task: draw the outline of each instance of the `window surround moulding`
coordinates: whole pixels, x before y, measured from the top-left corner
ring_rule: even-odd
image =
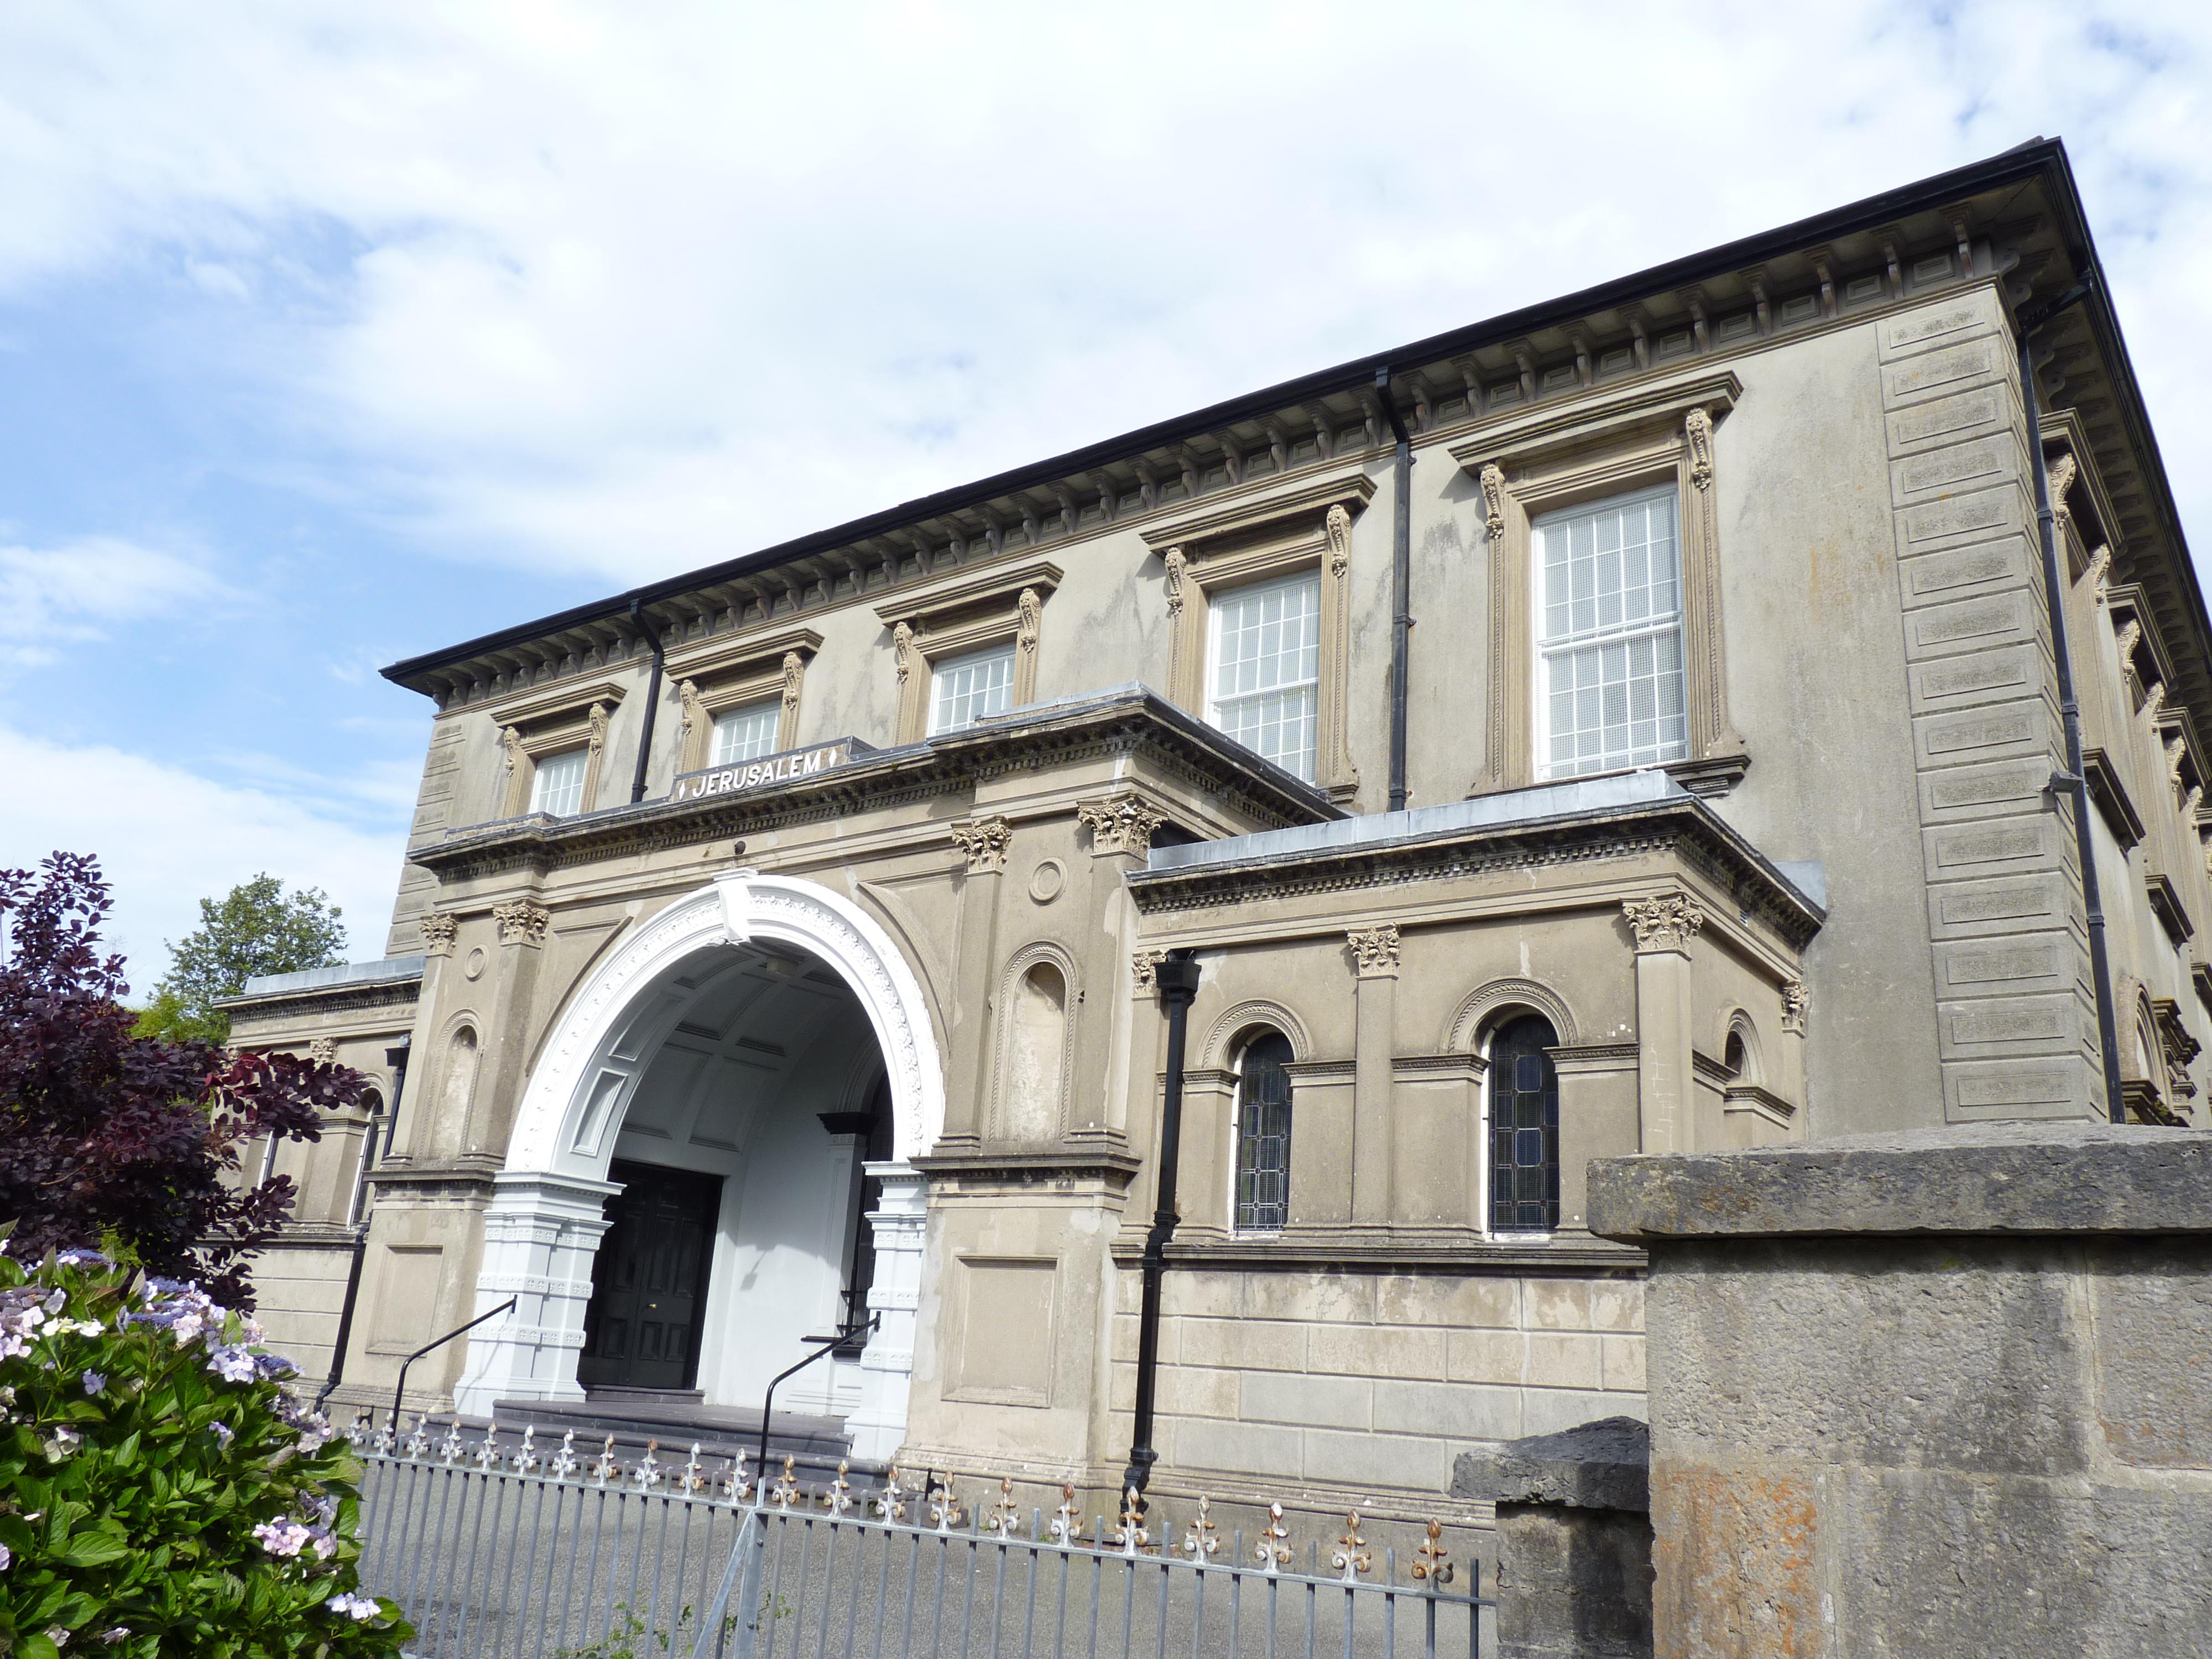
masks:
[[[1143,540],[1164,563],[1171,634],[1169,700],[1200,719],[1206,719],[1209,605],[1213,595],[1255,582],[1313,569],[1321,576],[1320,639],[1315,785],[1339,805],[1355,798],[1360,781],[1349,744],[1350,587],[1352,518],[1371,501],[1377,485],[1363,466],[1336,470],[1286,489],[1182,513],[1142,530]]]
[[[499,817],[514,817],[527,812],[538,763],[548,757],[580,746],[588,751],[579,812],[594,811],[611,714],[625,696],[625,687],[609,680],[550,689],[506,700],[484,711],[499,729],[507,775]]]
[[[1740,378],[1724,367],[1692,376],[1655,381],[1498,424],[1449,451],[1482,489],[1490,551],[1491,638],[1486,759],[1468,790],[1470,796],[1533,787],[1538,780],[1534,747],[1534,608],[1532,521],[1545,513],[1663,483],[1676,486],[1689,753],[1664,768],[1695,793],[1725,794],[1749,767],[1748,750],[1729,717],[1717,539],[1714,431],[1743,395]]]
[[[938,662],[1011,641],[1016,647],[1009,707],[1019,708],[1034,702],[1042,610],[1063,578],[1060,567],[1048,558],[1037,557],[964,572],[874,607],[878,617],[892,634],[899,693],[895,743],[916,743],[927,736],[932,675]]]
[[[809,625],[785,623],[766,630],[708,637],[670,653],[665,661],[665,678],[677,687],[682,716],[677,772],[679,776],[708,765],[714,719],[729,709],[778,696],[781,701],[775,751],[787,750],[798,744],[798,722],[805,672],[823,641],[819,632]]]

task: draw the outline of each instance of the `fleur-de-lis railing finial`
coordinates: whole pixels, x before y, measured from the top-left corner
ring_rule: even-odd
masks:
[[[481,1470],[489,1472],[505,1461],[496,1444],[497,1426],[495,1420],[488,1425],[487,1432],[475,1455],[475,1461]]]
[[[1291,1559],[1287,1530],[1282,1526],[1283,1510],[1280,1502],[1272,1502],[1268,1507],[1269,1523],[1261,1530],[1259,1541],[1255,1547],[1255,1559],[1269,1576],[1276,1575]]]
[[[1121,1524],[1113,1534],[1111,1541],[1120,1548],[1125,1556],[1135,1556],[1146,1548],[1151,1541],[1149,1531],[1142,1525],[1143,1506],[1137,1486],[1131,1485],[1125,1488],[1124,1503],[1121,1516]]]
[[[984,1529],[1002,1540],[1012,1540],[1018,1522],[1018,1505],[1013,1499],[1011,1476],[1001,1476],[1000,1495],[984,1521]]]
[[[878,1519],[888,1525],[903,1520],[907,1511],[905,1495],[900,1486],[900,1472],[895,1463],[887,1469],[885,1485],[868,1500],[868,1506]]]
[[[574,1454],[574,1446],[575,1433],[574,1430],[564,1431],[561,1447],[549,1467],[549,1474],[556,1480],[565,1481],[579,1468],[579,1462]]]
[[[930,1491],[928,1506],[930,1515],[940,1534],[949,1534],[952,1527],[963,1518],[963,1513],[954,1493],[944,1476],[939,1476]]]
[[[800,1493],[794,1477],[795,1455],[788,1455],[785,1457],[783,1468],[775,1485],[768,1492],[768,1500],[787,1512],[799,1500]]]
[[[656,1457],[658,1444],[657,1438],[649,1438],[645,1455],[635,1468],[633,1477],[639,1490],[648,1492],[657,1489],[665,1476]]]
[[[725,1500],[733,1504],[746,1501],[752,1495],[753,1485],[746,1472],[750,1449],[741,1447],[734,1460],[727,1461],[722,1483],[722,1494]]]
[[[458,1463],[465,1454],[465,1448],[459,1437],[458,1413],[451,1419],[447,1437],[440,1449],[441,1460],[448,1466]]]
[[[1055,1542],[1064,1547],[1073,1547],[1080,1542],[1081,1519],[1075,1498],[1075,1488],[1071,1481],[1062,1486],[1062,1504],[1055,1510],[1055,1518],[1050,1524],[1050,1534]]]
[[[535,1449],[534,1442],[535,1425],[526,1425],[522,1442],[512,1459],[513,1466],[517,1473],[526,1475],[534,1473],[543,1461]]]
[[[678,1491],[687,1496],[705,1492],[708,1483],[701,1468],[699,1455],[701,1448],[700,1443],[694,1441],[691,1444],[689,1457],[679,1476]]]
[[[833,1516],[842,1516],[853,1509],[855,1502],[848,1478],[848,1461],[841,1459],[835,1479],[824,1492],[823,1503]]]
[[[1356,1512],[1348,1512],[1346,1516],[1346,1529],[1330,1556],[1330,1563],[1343,1581],[1349,1584],[1371,1569],[1372,1556],[1358,1530],[1358,1518]]]
[[[1432,1519],[1426,1522],[1426,1540],[1415,1550],[1415,1559],[1410,1569],[1413,1580],[1428,1583],[1432,1589],[1450,1583],[1455,1573],[1449,1552],[1441,1545],[1441,1523]]]
[[[611,1433],[605,1436],[600,1456],[592,1467],[591,1472],[599,1487],[605,1488],[616,1475],[618,1468],[614,1457],[615,1436]]]
[[[1200,1562],[1218,1553],[1220,1545],[1217,1526],[1210,1520],[1210,1498],[1202,1493],[1198,1499],[1198,1513],[1187,1529],[1182,1543],[1183,1552]]]
[[[420,1460],[425,1456],[429,1447],[427,1431],[428,1413],[418,1413],[404,1448],[404,1455],[410,1459]]]
[[[397,1437],[394,1428],[389,1424],[374,1431],[371,1443],[375,1452],[381,1455],[388,1455],[393,1451]]]

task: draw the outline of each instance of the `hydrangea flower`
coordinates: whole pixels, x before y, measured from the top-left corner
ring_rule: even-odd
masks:
[[[295,1558],[311,1539],[310,1529],[285,1516],[279,1516],[275,1521],[257,1524],[252,1534],[270,1554],[286,1558]]]
[[[82,1382],[85,1393],[89,1396],[98,1396],[105,1390],[107,1380],[105,1375],[97,1371],[88,1370],[83,1374]]]
[[[225,1346],[216,1347],[207,1368],[229,1382],[247,1383],[255,1380],[258,1373],[256,1358],[246,1347]]]
[[[220,1421],[216,1421],[210,1424],[210,1431],[216,1437],[222,1448],[227,1451],[234,1437],[234,1431],[227,1425]]]
[[[359,1595],[342,1593],[326,1601],[326,1607],[334,1613],[349,1617],[357,1621],[365,1622],[378,1616],[381,1610],[374,1600]]]
[[[6,1545],[0,1543],[0,1572],[7,1570],[12,1560],[12,1553]]]
[[[76,1449],[81,1442],[81,1434],[66,1425],[58,1425],[44,1444],[44,1453],[49,1461],[58,1462],[64,1460]]]

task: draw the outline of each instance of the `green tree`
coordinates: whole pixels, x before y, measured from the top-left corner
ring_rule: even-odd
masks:
[[[288,895],[279,879],[264,873],[234,888],[222,900],[200,900],[201,925],[181,942],[170,942],[172,968],[155,986],[151,1003],[139,1018],[136,1034],[175,1041],[228,1042],[229,1018],[215,1006],[219,1000],[238,994],[251,977],[341,963],[346,937],[340,910],[320,889],[301,888]]]

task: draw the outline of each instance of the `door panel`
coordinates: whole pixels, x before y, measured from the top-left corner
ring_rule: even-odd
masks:
[[[721,1177],[617,1161],[609,1174],[625,1188],[607,1204],[611,1224],[594,1260],[594,1292],[586,1317],[584,1348],[578,1364],[579,1381],[586,1387],[689,1389],[695,1380],[698,1326],[703,1317],[708,1267],[720,1200]]]

